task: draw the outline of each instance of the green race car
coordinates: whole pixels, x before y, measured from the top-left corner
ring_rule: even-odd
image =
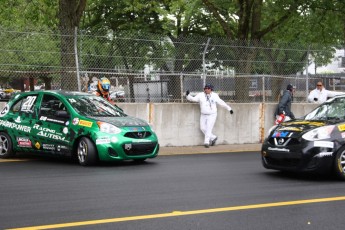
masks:
[[[149,158],[153,158],[157,156],[159,149],[159,145],[157,136],[151,128],[148,123],[140,119],[126,115],[122,110],[102,98],[91,94],[79,92],[57,91],[34,91],[15,94],[6,105],[0,113],[0,158],[8,158],[13,156],[17,152],[35,152],[41,154],[50,154],[75,157],[81,165],[85,166],[95,164],[98,160],[103,161],[113,161],[126,160],[143,161]]]

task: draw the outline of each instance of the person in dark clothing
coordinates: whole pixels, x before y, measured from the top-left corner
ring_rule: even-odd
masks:
[[[291,119],[295,119],[295,117],[292,111],[291,110],[291,105],[293,98],[293,86],[290,84],[289,84],[280,99],[279,103],[275,112],[276,119],[276,124],[278,124],[282,122],[287,118],[285,117],[290,117]]]

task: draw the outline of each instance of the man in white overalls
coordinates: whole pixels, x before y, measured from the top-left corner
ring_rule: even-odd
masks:
[[[217,136],[212,133],[213,128],[216,120],[217,114],[217,104],[225,108],[233,115],[233,111],[230,106],[225,103],[219,96],[217,93],[213,92],[213,86],[210,84],[206,84],[204,88],[204,92],[200,93],[193,97],[189,94],[189,90],[187,90],[186,95],[187,100],[194,102],[199,102],[201,115],[200,118],[200,128],[202,132],[203,132],[205,136],[204,141],[204,146],[208,149],[210,145],[212,146],[216,144]]]

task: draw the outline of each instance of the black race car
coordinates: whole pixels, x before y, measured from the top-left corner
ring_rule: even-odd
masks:
[[[299,172],[327,172],[334,171],[339,178],[345,180],[345,96],[339,96],[328,100],[300,119],[291,120],[272,127],[269,131],[267,138],[263,141],[261,153],[263,166],[268,169],[273,169],[282,171]]]

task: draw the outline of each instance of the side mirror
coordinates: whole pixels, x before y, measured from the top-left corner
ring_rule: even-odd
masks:
[[[70,118],[70,116],[67,111],[63,110],[59,110],[55,112],[55,116],[57,117],[66,118]]]

